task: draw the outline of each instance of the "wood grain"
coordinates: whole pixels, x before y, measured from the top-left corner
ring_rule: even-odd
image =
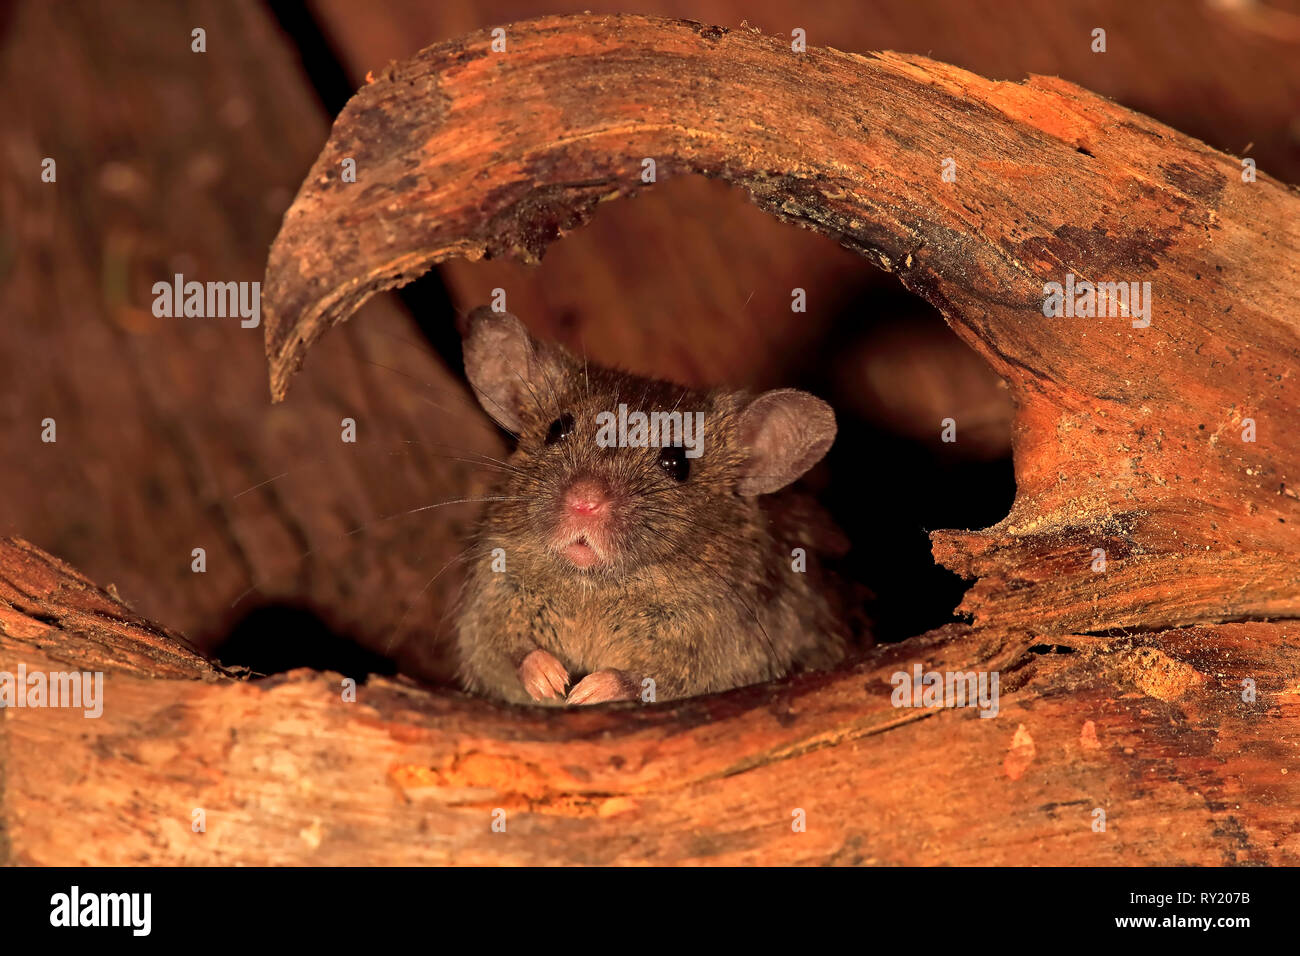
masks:
[[[368,647],[407,655],[414,669],[438,672],[426,646],[457,583],[454,566],[426,591],[420,589],[458,552],[473,506],[451,506],[389,521],[387,515],[473,494],[487,473],[459,457],[500,453],[501,442],[458,378],[426,347],[410,318],[388,296],[377,299],[358,325],[327,345],[292,402],[272,408],[267,395],[261,330],[232,319],[156,318],[151,287],[159,280],[257,281],[284,210],[329,128],[289,45],[258,2],[152,4],[147,17],[131,4],[17,5],[1,38],[0,74],[12,95],[0,121],[15,173],[0,180],[0,308],[7,320],[0,341],[0,377],[5,383],[0,429],[12,466],[0,472],[0,532],[20,534],[117,588],[142,614],[183,631],[204,648],[221,640],[252,608],[276,602],[302,608]],[[208,31],[208,53],[190,52],[190,30],[198,23]],[[58,182],[39,179],[44,156],[57,159]],[[344,417],[357,421],[357,443],[340,441]],[[44,419],[56,421],[58,442],[41,442]],[[192,550],[206,550],[206,572],[191,572]]]
[[[977,583],[960,607],[980,624],[1093,632],[1295,614],[1300,605],[1300,498],[1296,497],[1300,451],[1288,424],[1299,399],[1300,322],[1290,297],[1300,273],[1300,199],[1266,174],[1244,182],[1241,163],[1178,132],[1061,80],[1036,77],[1023,84],[993,82],[925,58],[892,54],[858,56],[820,48],[793,55],[784,40],[685,21],[594,15],[537,19],[509,28],[509,53],[493,54],[486,31],[441,44],[386,69],[349,102],[284,221],[268,261],[266,335],[273,393],[280,398],[311,345],[378,289],[399,285],[446,258],[509,255],[533,261],[551,241],[585,223],[598,203],[639,192],[642,157],[655,156],[660,176],[700,173],[736,184],[772,215],[834,237],[891,272],[932,304],[1009,385],[1016,408],[1014,440],[1017,498],[1008,518],[988,530],[935,532],[935,558]],[[1092,281],[1150,282],[1154,312],[1149,328],[1133,328],[1131,318],[1044,318],[1047,282]],[[345,156],[367,171],[364,188],[349,188],[333,174]],[[939,174],[949,156],[959,172],[954,183]],[[1108,555],[1104,574],[1093,570],[1097,549]]]
[[[440,276],[462,312],[489,300],[493,289],[506,289],[511,307],[537,334],[587,351],[596,361],[696,383],[780,387],[807,373],[808,352],[829,334],[861,352],[864,362],[923,364],[931,373],[890,394],[888,403],[853,401],[863,382],[856,367],[816,370],[846,384],[836,391],[841,411],[859,407],[874,420],[915,434],[914,418],[924,416],[926,440],[937,440],[936,421],[952,413],[964,424],[988,421],[977,447],[968,428],[944,453],[1008,453],[1010,408],[1004,393],[1000,400],[963,360],[964,348],[924,303],[899,301],[896,282],[826,236],[792,227],[756,210],[744,193],[719,181],[686,176],[663,182],[630,202],[603,203],[588,225],[548,248],[542,262],[532,267],[507,258],[475,261],[451,258],[437,266]],[[636,13],[688,18],[736,30],[744,23],[778,39],[801,27],[811,44],[860,53],[878,50],[913,51],[993,79],[1020,81],[1033,74],[1060,76],[1222,149],[1249,150],[1261,168],[1284,182],[1300,182],[1300,142],[1291,130],[1300,84],[1294,27],[1300,24],[1298,4],[1231,5],[1208,2],[1097,0],[1078,6],[1050,0],[1017,0],[1013,17],[998,0],[859,0],[851,4],[796,4],[775,0],[639,0]],[[345,0],[311,0],[311,6],[355,87],[393,61],[403,61],[433,42],[546,14],[628,12],[620,1],[557,3],[553,0],[386,0],[381,11]],[[858,339],[882,320],[925,335],[920,342],[877,336]],[[790,312],[790,289],[808,290],[808,312]],[[1108,33],[1107,52],[1093,53],[1091,31],[1101,25]],[[1260,63],[1271,63],[1268,83],[1244,83]]]
[[[253,683],[206,673],[202,666],[162,677],[147,663],[133,673],[116,654],[98,720],[71,710],[10,709],[0,723],[0,862],[55,865],[508,864],[762,864],[1191,865],[1300,863],[1300,660],[1295,625],[1251,622],[1111,638],[1065,635],[1043,642],[993,629],[951,627],[873,651],[853,668],[664,705],[624,705],[568,711],[517,709],[376,677],[360,687],[354,703],[344,702],[339,675],[301,671]],[[20,542],[0,545],[0,649],[32,670],[99,665],[80,656],[86,638],[69,607],[86,599],[83,579]],[[891,702],[895,673],[984,669],[1001,675],[997,715],[982,719],[975,709],[897,708]],[[157,630],[134,625],[141,646],[127,660],[157,659]],[[40,606],[12,602],[13,588],[44,593]],[[99,615],[126,618],[106,594],[96,594]],[[791,829],[796,809],[806,814],[806,833]],[[205,831],[192,830],[195,808],[204,810]],[[504,811],[505,833],[491,828],[497,810]]]

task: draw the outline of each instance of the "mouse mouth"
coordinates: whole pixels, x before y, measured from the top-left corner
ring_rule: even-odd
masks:
[[[602,561],[603,557],[601,549],[587,536],[583,534],[576,534],[558,543],[556,549],[562,557],[575,567],[583,570],[591,568]]]

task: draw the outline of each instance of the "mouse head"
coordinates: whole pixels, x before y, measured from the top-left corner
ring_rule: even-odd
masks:
[[[586,364],[555,344],[534,340],[516,317],[482,308],[473,311],[464,345],[466,374],[483,409],[518,440],[499,494],[506,500],[490,504],[484,529],[520,568],[587,576],[587,582],[614,579],[632,569],[656,563],[698,561],[703,538],[735,537],[738,549],[762,527],[755,497],[785,488],[821,459],[832,443],[837,426],[829,405],[802,390],[782,389],[757,395],[723,390],[704,392]]]

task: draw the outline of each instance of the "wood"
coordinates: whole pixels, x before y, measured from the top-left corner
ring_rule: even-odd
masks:
[[[106,670],[108,702],[98,720],[67,710],[7,709],[0,721],[0,864],[532,863],[1300,864],[1297,775],[1300,662],[1295,621],[1226,620],[1296,615],[1295,444],[1281,431],[1295,402],[1296,317],[1285,296],[1295,269],[1296,197],[1267,177],[1242,185],[1231,158],[1061,81],[997,84],[919,57],[789,54],[780,39],[645,18],[571,17],[511,27],[511,61],[487,60],[484,35],[436,47],[371,83],[344,113],[274,246],[265,299],[274,388],[281,392],[310,344],[379,287],[413,275],[445,252],[539,254],[554,225],[579,224],[597,198],[634,190],[640,155],[663,156],[659,173],[704,172],[746,188],[764,210],[830,234],[889,268],[931,303],[1013,388],[1018,499],[1009,519],[987,532],[937,532],[936,555],[980,580],[966,601],[976,620],[875,649],[852,668],[675,704],[536,713],[375,677],[347,704],[338,674],[302,671],[255,682],[207,664],[178,633],[147,622],[106,590],[23,540],[0,541],[0,668]],[[1146,331],[1117,320],[1046,320],[1034,314],[1043,282],[1076,274],[1155,282],[1157,313]],[[996,671],[1002,680],[999,716],[893,707],[891,677],[918,664],[929,670]],[[352,193],[320,185],[344,148],[376,175]],[[331,397],[331,339],[317,343],[303,382]],[[805,153],[766,106],[790,96]],[[1229,444],[1247,409],[1260,425],[1257,443]],[[955,156],[959,181],[943,185],[933,158]],[[492,190],[452,189],[458,169]],[[1097,543],[1110,552],[1106,573],[1089,568]],[[486,142],[475,131],[506,129],[518,137]],[[807,811],[808,832],[791,832],[793,810]],[[507,833],[490,831],[493,810],[506,811]],[[511,106],[541,117],[536,128],[506,110]],[[647,69],[664,78],[652,95],[643,87]],[[206,832],[190,829],[195,808],[206,812]],[[378,324],[370,314],[342,336]],[[692,70],[711,81],[692,90]]]
[[[127,607],[113,589],[103,590],[70,566],[21,539],[0,539],[0,646],[5,668],[32,654],[61,669],[109,672],[162,680],[191,679],[215,680],[235,675],[203,659],[184,636],[145,621]]]
[[[1266,175],[1244,183],[1240,163],[1166,127],[1058,79],[999,84],[921,57],[886,54],[863,57],[815,48],[796,56],[784,40],[687,22],[625,16],[542,18],[510,27],[506,54],[493,54],[487,31],[433,47],[385,70],[350,101],[288,213],[269,259],[265,290],[272,394],[280,399],[311,345],[377,290],[399,285],[448,257],[512,255],[532,262],[552,240],[587,221],[598,202],[638,193],[642,157],[655,157],[659,178],[694,172],[733,182],[775,216],[835,237],[891,272],[932,304],[1008,383],[1017,407],[1014,438],[1017,497],[1009,517],[988,530],[935,532],[935,558],[976,583],[960,607],[981,625],[1097,632],[1120,627],[1149,629],[1249,617],[1294,616],[1300,608],[1300,445],[1292,433],[1293,410],[1300,402],[1300,323],[1291,296],[1300,272],[1300,199]],[[1150,328],[1134,329],[1129,319],[1043,318],[1046,283],[1065,282],[1069,273],[1092,281],[1151,282],[1155,309]],[[350,189],[337,175],[344,157],[355,158],[364,183]],[[955,159],[956,183],[939,175],[945,156]],[[1106,551],[1106,572],[1093,571],[1096,549]]]
[[[548,248],[538,267],[511,260],[446,260],[436,269],[461,312],[490,300],[493,288],[506,289],[510,306],[537,334],[585,350],[595,360],[662,377],[689,378],[693,384],[782,387],[811,372],[842,414],[860,408],[873,419],[938,444],[938,420],[960,408],[962,440],[938,449],[950,457],[984,449],[1008,455],[1010,407],[1005,392],[988,393],[992,370],[946,329],[937,313],[832,239],[768,217],[723,181],[680,176],[662,182],[635,202],[603,204],[588,225]],[[805,30],[810,44],[854,51],[911,50],[993,79],[1018,80],[1035,73],[1059,76],[1221,148],[1246,149],[1268,173],[1286,182],[1300,182],[1300,155],[1288,133],[1300,92],[1300,70],[1289,67],[1294,51],[1286,30],[1271,30],[1261,7],[1163,0],[1091,0],[1085,7],[1052,0],[1017,0],[1014,17],[1004,16],[997,5],[928,0],[760,5],[740,0],[691,0],[691,18],[734,29],[744,21],[766,34],[787,38],[795,25]],[[403,61],[438,40],[558,11],[551,0],[386,0],[381,12],[350,0],[310,0],[354,87],[395,60]],[[863,365],[876,362],[886,370],[920,354],[931,373],[884,392],[887,403],[866,401],[878,375],[863,376]],[[817,357],[828,334],[835,336],[835,352],[859,351],[863,359],[841,370]],[[636,13],[674,16],[688,9],[674,0],[637,0]],[[990,428],[975,442],[973,411],[989,400]],[[613,14],[630,4],[584,0],[582,9]],[[808,312],[790,312],[790,289],[807,289]],[[1091,31],[1101,25],[1108,31],[1107,53],[1093,53]],[[1267,83],[1245,83],[1261,63],[1275,64]],[[906,335],[869,335],[876,323],[896,323]]]
[[[930,446],[945,461],[1009,457],[1012,403],[989,366],[946,328],[938,312],[829,237],[793,227],[763,213],[725,181],[680,176],[662,182],[635,202],[603,204],[587,226],[550,247],[536,267],[510,259],[443,261],[436,271],[462,314],[505,289],[510,306],[541,337],[558,340],[604,364],[697,384],[769,388],[812,382],[843,418],[855,415]],[[743,23],[785,38],[797,24],[815,46],[829,43],[844,51],[912,50],[992,79],[1019,80],[1033,74],[1060,76],[1217,147],[1246,151],[1267,172],[1284,182],[1300,182],[1300,154],[1289,131],[1300,92],[1293,45],[1300,7],[1290,2],[1291,15],[1270,7],[1161,0],[1091,0],[1086,6],[1050,0],[1017,0],[1014,17],[1002,16],[997,5],[931,0],[862,0],[849,4],[755,4],[741,0],[691,0],[688,13],[696,20],[735,29]],[[404,61],[435,40],[557,12],[550,0],[387,0],[382,13],[348,0],[312,0],[311,5],[356,88],[391,61]],[[686,11],[676,0],[637,0],[638,13],[673,16]],[[955,412],[961,424],[960,441],[943,444],[937,423]],[[1105,54],[1093,53],[1091,31],[1101,24],[1110,40]],[[808,291],[807,313],[790,312],[790,289]],[[1242,83],[1262,63],[1274,64],[1267,83]],[[629,4],[585,1],[582,8],[613,14]],[[886,566],[873,568],[872,579],[888,591]],[[929,526],[952,524],[936,515]]]
[[[272,409],[266,394],[262,331],[234,320],[161,318],[152,315],[152,284],[181,272],[190,280],[258,280],[285,207],[329,129],[288,43],[257,0],[189,0],[157,6],[146,18],[127,6],[81,3],[61,12],[43,3],[16,4],[1,39],[0,74],[11,101],[0,114],[0,140],[13,145],[15,173],[0,191],[0,217],[15,229],[1,256],[0,310],[8,319],[0,343],[0,378],[5,382],[4,448],[16,463],[0,473],[0,533],[18,534],[72,562],[101,584],[113,583],[142,615],[184,632],[201,648],[210,648],[253,608],[275,601],[306,609],[364,645],[402,657],[413,671],[446,676],[445,662],[429,658],[430,639],[458,582],[454,566],[424,592],[424,585],[456,554],[473,510],[454,505],[395,521],[384,517],[435,502],[471,496],[487,475],[464,452],[499,455],[502,443],[458,378],[420,342],[420,333],[390,297],[379,297],[348,333],[325,344],[292,402]],[[208,53],[191,53],[189,32],[198,23],[208,29]],[[58,182],[40,182],[41,158],[57,158]],[[357,420],[357,444],[339,441],[344,416]],[[56,420],[58,443],[40,441],[45,417]],[[190,571],[195,547],[206,551],[205,573]]]
[[[119,632],[101,719],[66,710],[10,710],[0,724],[0,863],[77,865],[710,863],[715,864],[1300,864],[1299,659],[1295,624],[1242,623],[1111,638],[1062,634],[1036,646],[1000,630],[951,627],[874,651],[853,669],[651,708],[629,705],[564,712],[520,710],[375,677],[359,689],[356,703],[343,703],[339,675],[302,671],[254,683],[209,674],[201,665],[158,679],[156,631],[142,624]],[[80,609],[90,601],[99,617],[128,619],[129,613],[56,561],[12,540],[0,546],[0,652],[33,668],[90,667]],[[898,709],[891,705],[892,675],[916,664],[932,670],[991,669],[1001,673],[1000,712],[991,720],[967,710]],[[791,832],[796,808],[807,814],[807,833]],[[205,810],[206,832],[190,829],[195,808]],[[506,833],[491,832],[496,809],[505,810]],[[1247,677],[1258,687],[1252,703],[1241,699]],[[1093,830],[1097,808],[1105,813],[1106,831]],[[14,603],[17,590],[42,595]]]

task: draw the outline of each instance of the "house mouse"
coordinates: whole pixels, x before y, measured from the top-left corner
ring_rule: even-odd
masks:
[[[840,537],[810,498],[784,489],[823,457],[836,435],[835,414],[825,402],[803,391],[703,391],[590,365],[553,343],[535,340],[515,316],[479,307],[471,314],[463,345],[467,377],[483,409],[517,439],[517,448],[504,464],[476,533],[474,555],[456,613],[460,680],[468,691],[512,702],[557,705],[638,699],[663,701],[772,680],[796,670],[830,668],[845,657],[850,637],[831,577],[817,561]]]

